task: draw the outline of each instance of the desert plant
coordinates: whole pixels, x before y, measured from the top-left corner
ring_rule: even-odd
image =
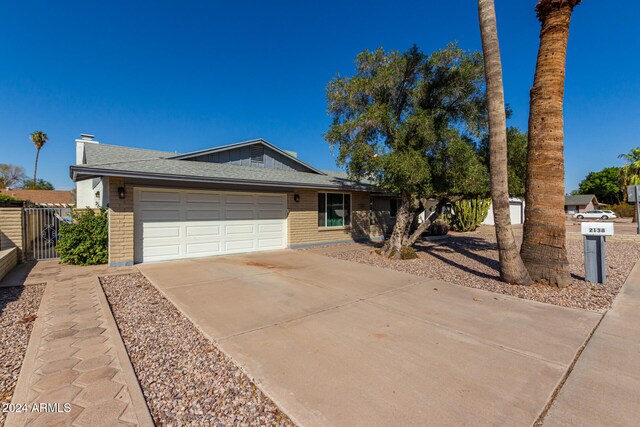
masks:
[[[437,220],[434,222],[429,226],[427,234],[430,236],[443,236],[448,234],[449,230],[449,225],[446,221],[442,220]]]
[[[106,208],[102,208],[96,211],[92,210],[74,211],[72,215],[72,222],[68,223],[61,223],[59,231],[56,249],[60,256],[61,262],[78,265],[94,265],[107,263],[108,259],[108,216]]]
[[[477,229],[486,217],[491,204],[491,199],[476,197],[478,198],[461,199],[452,203],[451,210],[448,214],[449,223],[454,231],[464,232],[473,231]]]
[[[625,218],[633,217],[635,213],[634,206],[632,203],[621,202],[621,203],[616,204],[608,206],[606,209],[612,210],[618,217]]]

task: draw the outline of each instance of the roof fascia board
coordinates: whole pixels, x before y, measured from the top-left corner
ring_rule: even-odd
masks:
[[[249,185],[272,187],[286,187],[320,189],[324,189],[362,191],[371,191],[371,188],[366,185],[354,185],[332,186],[317,184],[310,184],[294,182],[286,182],[243,180],[218,178],[198,177],[183,175],[166,175],[150,173],[108,170],[104,170],[93,168],[84,168],[71,166],[71,178],[75,182],[98,177],[107,176],[111,176],[129,178],[149,178],[170,181],[201,182],[224,184]]]

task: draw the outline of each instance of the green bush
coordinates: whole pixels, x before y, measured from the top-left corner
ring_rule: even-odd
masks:
[[[58,235],[58,240],[56,248],[62,262],[71,264],[82,265],[91,265],[104,264],[108,262],[108,217],[106,208],[102,208],[95,212],[92,210],[74,211],[72,215],[73,219],[72,223],[61,223]]]
[[[620,202],[619,204],[611,205],[606,208],[607,209],[614,211],[617,216],[622,218],[629,217],[634,217],[634,205],[631,203]]]
[[[451,227],[454,231],[463,232],[473,231],[477,229],[487,216],[491,203],[491,199],[480,198],[462,199],[452,203],[452,210],[448,215],[448,221]]]
[[[0,201],[18,201],[19,199],[13,197],[5,194],[0,194]]]
[[[449,225],[446,221],[438,219],[431,224],[428,229],[427,234],[430,236],[443,236],[448,234],[449,230]]]

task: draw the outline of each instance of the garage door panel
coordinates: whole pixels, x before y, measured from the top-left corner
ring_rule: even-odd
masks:
[[[255,225],[252,223],[248,223],[246,224],[237,224],[225,225],[224,230],[225,236],[254,234],[255,230]]]
[[[187,192],[186,199],[187,203],[196,203],[217,204],[221,204],[222,200],[222,195],[217,193],[209,193],[191,192]]]
[[[251,205],[255,204],[255,195],[247,194],[249,195],[234,194],[230,194],[226,196],[225,201],[227,205],[238,204],[251,204]]]
[[[218,220],[222,220],[222,212],[219,210],[187,210],[186,215],[186,220],[194,220],[198,221],[203,220],[211,220],[209,221]]]
[[[258,232],[259,234],[266,233],[283,233],[284,229],[282,222],[278,223],[276,223],[258,224]]]
[[[149,245],[145,245],[144,249],[144,253],[145,257],[163,257],[170,256],[172,257],[180,255],[180,244],[165,244],[159,246]]]
[[[227,220],[251,220],[255,218],[255,213],[253,208],[249,209],[242,209],[235,207],[226,207],[225,218]]]
[[[136,216],[136,260],[145,262],[267,250],[286,248],[286,197],[280,194],[228,193],[217,191],[181,190],[150,190],[139,188],[135,190]]]
[[[219,240],[214,242],[198,243],[188,243],[186,246],[186,250],[187,254],[192,255],[203,255],[201,254],[210,255],[214,255],[221,252],[221,244]]]
[[[186,237],[198,237],[205,236],[209,237],[214,236],[220,236],[221,232],[221,227],[218,225],[201,225],[189,226],[189,225],[185,227],[186,229]]]
[[[281,206],[282,204],[282,197],[278,195],[261,195],[257,197],[257,201],[258,205],[276,205]]]
[[[176,203],[180,203],[180,193],[178,192],[155,191],[149,190],[145,190],[141,192],[140,201],[145,202],[153,202]]]
[[[150,226],[146,223],[143,232],[146,238],[180,238],[180,227],[176,226],[168,226],[159,223],[160,227],[156,226]]]
[[[153,209],[144,209],[140,211],[145,222],[152,222],[163,221],[161,222],[170,221],[180,221],[180,210],[178,209],[167,210]]]

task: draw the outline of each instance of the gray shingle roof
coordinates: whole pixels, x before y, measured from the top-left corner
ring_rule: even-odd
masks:
[[[128,162],[134,160],[155,159],[163,157],[175,156],[176,152],[167,152],[155,150],[151,150],[120,146],[105,144],[89,143],[85,143],[85,164],[95,165],[118,162]]]
[[[138,149],[100,144],[86,144],[86,154],[87,164],[71,166],[72,178],[76,180],[93,176],[124,176],[204,181],[227,183],[239,183],[261,185],[276,185],[313,188],[347,188],[367,190],[373,189],[370,183],[360,183],[349,180],[343,172],[326,172],[327,175],[286,170],[249,167],[223,163],[213,163],[165,158],[175,156],[175,153]]]
[[[571,195],[565,196],[565,206],[577,206],[586,205],[590,203],[596,196],[592,194],[580,194],[578,195]],[[596,202],[597,204],[597,199]]]

